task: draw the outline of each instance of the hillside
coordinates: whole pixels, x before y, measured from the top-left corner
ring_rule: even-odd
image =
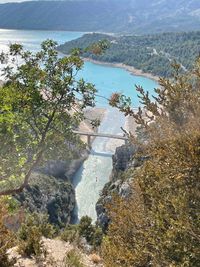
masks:
[[[76,0],[72,1],[37,1],[17,3],[0,4],[0,28],[30,29],[70,30],[75,31],[96,31],[113,32],[146,33],[170,31],[191,30],[198,30],[200,27],[200,5],[199,0],[175,0],[166,0],[162,1],[154,0],[150,1],[146,0],[137,1],[133,0]]]
[[[160,76],[170,76],[171,70],[170,66],[174,60],[182,64],[182,69],[184,70],[191,69],[194,62],[200,52],[200,32],[175,33],[168,33],[148,35],[138,36],[119,36],[119,37],[102,34],[87,34],[82,37],[67,43],[58,47],[58,50],[64,53],[68,54],[73,47],[79,48],[83,48],[102,39],[106,39],[110,41],[110,46],[108,50],[106,50],[104,54],[100,55],[89,54],[88,52],[84,54],[85,57],[89,57],[96,60],[112,63],[123,63],[152,74]]]

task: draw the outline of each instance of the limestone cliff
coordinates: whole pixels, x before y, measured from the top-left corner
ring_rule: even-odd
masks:
[[[128,174],[129,170],[133,170],[139,168],[142,164],[142,162],[147,158],[143,157],[139,157],[139,158],[135,156],[138,151],[139,147],[132,145],[124,145],[117,148],[115,153],[113,156],[113,168],[110,180],[105,186],[103,190],[99,200],[96,205],[97,221],[104,230],[106,230],[109,223],[109,218],[106,211],[106,205],[112,201],[113,194],[117,194],[125,198],[129,197],[132,192],[131,182],[134,176]]]
[[[70,222],[73,209],[75,205],[75,193],[73,188],[70,182],[52,176],[48,176],[44,174],[34,173],[31,178],[30,184],[26,188],[21,194],[16,196],[17,200],[24,205],[22,206],[31,212],[47,213],[49,215],[49,219],[50,223],[54,224],[61,227],[65,224]]]

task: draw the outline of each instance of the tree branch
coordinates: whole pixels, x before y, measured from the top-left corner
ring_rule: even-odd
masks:
[[[21,193],[23,190],[28,184],[30,176],[33,170],[36,168],[40,161],[42,157],[44,150],[43,148],[38,154],[35,161],[34,162],[29,170],[25,176],[24,180],[21,186],[17,188],[13,189],[3,190],[5,191],[0,192],[0,196],[12,195]]]

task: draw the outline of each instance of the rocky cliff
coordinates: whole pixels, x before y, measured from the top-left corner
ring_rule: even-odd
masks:
[[[125,198],[129,197],[133,190],[131,186],[131,182],[134,176],[128,174],[130,170],[138,169],[142,164],[146,157],[141,157],[135,156],[139,149],[137,146],[131,145],[124,145],[117,148],[115,153],[113,156],[113,168],[110,180],[105,186],[103,190],[99,200],[96,205],[97,219],[98,224],[105,230],[107,229],[109,222],[109,218],[106,211],[106,205],[111,202],[112,202],[113,194],[119,195]]]
[[[49,215],[49,219],[50,223],[54,224],[60,227],[70,222],[72,214],[75,204],[75,193],[73,188],[70,182],[52,176],[48,176],[44,174],[34,173],[31,178],[31,182],[21,194],[16,196],[17,200],[23,205],[23,207],[31,212],[46,213]]]

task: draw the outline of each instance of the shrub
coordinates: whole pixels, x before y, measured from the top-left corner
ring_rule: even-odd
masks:
[[[92,220],[90,217],[86,216],[85,216],[81,218],[79,225],[79,232],[80,236],[85,237],[86,241],[91,245],[95,247],[95,248],[101,245],[102,240],[103,236],[103,233],[100,227],[93,225],[92,224]]]
[[[44,251],[41,239],[43,237],[42,236],[51,238],[52,236],[53,238],[54,231],[53,227],[48,222],[48,217],[45,215],[39,215],[35,213],[32,215],[28,215],[26,219],[24,225],[23,223],[18,233],[19,241],[19,246],[18,244],[19,252],[22,254],[28,256],[34,255],[38,256],[42,254]]]
[[[79,231],[80,235],[86,239],[88,243],[91,243],[94,235],[94,226],[92,224],[92,220],[91,218],[87,216],[83,216],[80,221],[79,226]]]
[[[97,248],[101,245],[103,238],[103,232],[101,228],[97,226],[94,227],[95,229],[92,240],[91,244],[95,247],[93,248]]]
[[[70,225],[68,226],[64,229],[60,235],[61,239],[67,242],[74,243],[74,242],[77,243],[79,239],[79,230],[77,225]]]
[[[64,267],[85,267],[83,263],[81,261],[81,257],[79,253],[74,249],[72,250],[67,253],[66,260],[66,266]]]

